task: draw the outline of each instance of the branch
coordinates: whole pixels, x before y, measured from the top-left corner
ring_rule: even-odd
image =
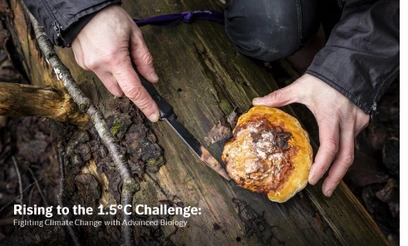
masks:
[[[35,18],[28,10],[21,0],[21,4],[31,20],[32,24],[38,44],[47,61],[51,65],[59,80],[61,80],[70,95],[77,104],[82,112],[86,112],[91,119],[103,143],[108,150],[116,168],[119,172],[123,181],[123,184],[121,194],[122,205],[131,205],[133,196],[140,186],[132,177],[130,173],[128,164],[126,159],[119,149],[101,113],[96,107],[92,105],[90,100],[81,90],[71,75],[69,71],[58,57],[53,48],[53,45],[47,37],[43,28]],[[125,245],[133,245],[133,234],[130,227],[124,225],[122,228],[122,235]],[[123,209],[123,217],[126,221],[131,219],[131,215],[126,215]]]
[[[35,182],[37,189],[41,197],[42,198],[45,205],[46,206],[48,207],[49,205],[42,190],[36,177],[34,173],[30,167],[28,169],[32,177]],[[14,160],[14,157],[13,158]]]
[[[16,171],[17,176],[19,184],[19,187],[20,197],[18,202],[22,205],[23,205],[23,186],[20,172],[18,166],[18,165],[13,155],[12,158],[12,159],[14,167]],[[25,218],[24,217],[24,215],[22,215],[21,219]]]
[[[63,94],[47,88],[40,88],[35,86],[22,84],[0,82],[0,115],[17,116],[34,116],[45,117],[59,121],[71,123],[79,127],[83,127],[89,120],[87,115],[79,111],[77,106],[69,96]]]

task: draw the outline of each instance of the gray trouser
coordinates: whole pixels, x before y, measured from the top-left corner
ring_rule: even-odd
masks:
[[[228,0],[225,7],[225,27],[227,35],[239,52],[254,58],[265,61],[271,61],[283,58],[292,54],[308,41],[317,32],[319,25],[319,19],[317,16],[317,0]]]

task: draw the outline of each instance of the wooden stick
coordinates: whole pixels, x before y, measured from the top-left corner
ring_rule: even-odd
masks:
[[[48,88],[40,88],[35,86],[22,84],[0,82],[0,115],[17,116],[34,116],[45,117],[64,122],[68,122],[82,127],[89,119],[86,114],[79,111],[77,106],[70,98],[70,97],[62,92],[57,92]]]
[[[19,184],[19,188],[20,196],[18,200],[18,201],[22,206],[23,204],[23,187],[21,175],[19,170],[18,165],[13,155],[12,158],[13,163],[17,176]],[[22,215],[21,219],[24,219],[24,215]]]
[[[35,181],[36,187],[46,207],[50,206],[49,205],[41,188],[34,173],[31,168],[28,168],[29,171],[34,181]]]

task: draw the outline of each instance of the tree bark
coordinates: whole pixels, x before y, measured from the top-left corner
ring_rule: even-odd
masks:
[[[132,163],[145,162],[143,171],[136,167],[132,170],[142,180],[140,189],[134,197],[134,204],[148,204],[156,206],[164,202],[186,206],[196,206],[201,208],[201,215],[187,218],[188,228],[178,228],[167,226],[159,227],[159,234],[146,233],[145,228],[135,227],[135,233],[139,243],[164,243],[170,241],[177,245],[199,243],[205,245],[234,245],[239,242],[245,245],[283,244],[294,245],[387,245],[387,241],[378,227],[343,182],[330,199],[321,194],[321,182],[316,186],[309,186],[285,204],[271,203],[266,196],[246,191],[220,177],[193,155],[178,136],[163,121],[151,125],[164,154],[166,164],[159,169],[149,172],[151,163],[157,168],[161,165],[159,153],[148,158],[134,153],[132,144],[147,135],[154,147],[155,137],[146,129],[139,134],[138,129],[142,126],[132,127],[135,123],[145,125],[141,117],[126,100],[113,98],[94,75],[77,66],[71,50],[56,48],[58,55],[68,68],[81,89],[104,114],[105,118],[112,119],[111,130],[121,122],[131,121],[123,131],[120,127],[117,137]],[[204,22],[164,27],[142,27],[144,37],[153,55],[156,69],[161,80],[157,85],[157,89],[173,106],[179,118],[201,143],[212,127],[235,108],[242,112],[250,108],[252,98],[278,89],[278,81],[293,81],[297,76],[284,61],[277,63],[279,71],[268,71],[262,64],[237,53],[228,40],[221,25]],[[115,176],[102,167],[103,159],[77,152],[79,160],[66,156],[66,186],[65,197],[94,206],[104,202],[109,203],[118,202]],[[63,88],[45,62],[41,54],[36,48],[36,40],[30,32],[30,25],[24,17],[21,7],[16,0],[10,0],[14,18],[8,16],[14,43],[21,49],[26,65],[25,69],[33,84],[44,86],[53,84],[54,88]],[[218,2],[212,1],[186,0],[180,1],[141,0],[137,1],[123,1],[124,8],[135,18],[140,19],[159,14],[181,12],[188,10],[209,9],[222,10]],[[216,158],[220,158],[223,145],[223,141],[207,147]],[[285,111],[300,118],[301,122],[311,122],[302,112],[294,112],[293,107],[284,107]],[[108,194],[101,194],[96,191],[77,188],[84,184],[94,184]],[[115,229],[108,228],[103,232],[114,241]],[[61,151],[71,154],[76,153],[68,143]],[[80,228],[93,236],[100,235],[91,228]],[[317,134],[311,134],[312,143],[316,151]],[[83,137],[82,142],[89,142],[89,137]],[[92,141],[91,148],[97,144]],[[92,243],[97,244],[101,238]]]

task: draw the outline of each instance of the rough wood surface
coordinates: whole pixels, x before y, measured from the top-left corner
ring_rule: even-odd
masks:
[[[50,89],[45,89],[30,85],[19,84],[0,82],[0,115],[15,116],[34,116],[45,117],[64,122],[68,122],[79,126],[83,126],[88,121],[88,117],[79,111],[78,108],[66,94]]]
[[[157,205],[160,200],[178,199],[188,206],[198,206],[202,208],[202,215],[188,218],[188,227],[173,234],[175,228],[169,227],[163,228],[166,235],[171,235],[171,240],[177,245],[184,244],[188,245],[199,242],[204,245],[261,245],[265,244],[308,245],[387,245],[386,239],[368,214],[343,182],[331,198],[326,198],[322,195],[320,184],[315,187],[310,186],[285,204],[272,203],[264,195],[260,195],[241,189],[231,182],[227,182],[216,174],[193,155],[175,133],[163,121],[152,125],[161,146],[165,151],[166,165],[162,167],[158,173],[146,175],[140,191],[136,193],[135,201],[139,204]],[[242,111],[247,110],[253,97],[266,94],[278,88],[277,81],[279,76],[287,76],[288,80],[295,80],[295,75],[284,62],[279,75],[269,71],[260,63],[247,58],[237,53],[227,39],[221,25],[204,22],[197,22],[192,25],[181,25],[164,27],[143,27],[144,36],[155,60],[156,69],[161,79],[157,87],[162,94],[173,106],[180,119],[191,132],[202,142],[214,124],[237,107]],[[35,42],[16,2],[12,0],[11,5],[14,12],[13,25],[15,31],[14,42],[19,43],[27,62],[26,70],[34,84],[48,85],[55,83],[54,87],[60,88],[54,76],[35,47]],[[159,14],[179,12],[188,10],[207,9],[222,10],[217,1],[179,0],[162,1],[158,0],[140,0],[138,1],[124,1],[123,5],[134,18],[144,18]],[[84,71],[77,66],[70,49],[58,49],[58,53],[83,90],[104,113],[106,117],[113,115],[111,104],[114,100],[92,74]],[[218,159],[221,155],[222,143],[206,146]],[[287,112],[297,116],[291,107],[284,107]],[[312,139],[316,140],[317,135],[312,135]],[[309,119],[299,118],[303,122]],[[316,150],[316,142],[312,143]]]

